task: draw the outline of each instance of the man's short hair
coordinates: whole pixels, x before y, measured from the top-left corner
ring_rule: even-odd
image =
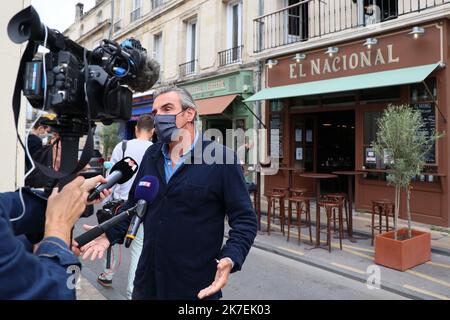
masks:
[[[195,109],[196,113],[195,120],[197,121],[199,120],[198,115],[198,109],[192,96],[185,88],[179,87],[172,85],[174,86],[169,86],[163,87],[156,91],[154,95],[154,99],[155,99],[160,95],[172,92],[176,92],[179,96],[182,108],[183,111],[189,108]]]
[[[140,116],[137,122],[137,128],[140,130],[152,130],[154,127],[154,121],[152,116],[148,114],[145,114]]]

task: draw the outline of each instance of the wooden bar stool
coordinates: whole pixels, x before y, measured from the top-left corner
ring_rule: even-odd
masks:
[[[325,198],[339,203],[342,211],[345,212],[345,221],[347,229],[348,232],[349,228],[349,224],[348,205],[347,207],[348,199],[347,194],[343,193],[330,193],[332,194],[327,194],[326,193]],[[334,209],[333,212],[333,227],[335,233],[336,231],[336,209]],[[338,216],[338,224],[343,223],[343,221],[339,221],[339,214]]]
[[[293,197],[304,196],[305,194],[308,190],[305,188],[289,188],[289,192],[290,196],[288,197]],[[289,205],[289,200],[288,203]]]
[[[318,202],[319,210],[319,212],[322,207],[326,210],[325,211],[327,219],[326,234],[327,232],[327,244],[329,248],[329,252],[331,252],[331,223],[333,219],[333,211],[334,209],[338,209],[339,215],[341,217],[339,227],[339,233],[340,249],[342,250],[343,227],[342,222],[342,208],[340,203],[336,201],[326,200],[321,200]]]
[[[380,199],[378,200],[372,200],[372,222],[371,226],[372,236],[371,245],[375,244],[374,243],[374,236],[375,230],[379,230],[378,231],[380,235],[383,231],[383,215],[386,222],[384,227],[387,232],[395,228],[389,226],[389,216],[393,216],[394,211],[395,209],[395,205],[393,201],[386,199]],[[379,215],[379,224],[375,224],[375,215]]]
[[[287,188],[275,188],[270,192],[266,192],[265,196],[267,199],[268,204],[267,219],[267,225],[268,223],[267,232],[270,236],[270,217],[272,213],[273,208],[273,219],[276,214],[276,204],[278,199],[279,207],[280,224],[282,233],[284,236],[284,226],[285,212],[284,208],[286,193]]]
[[[303,196],[306,190],[299,192],[290,191],[294,194],[288,198],[288,210],[287,239],[288,242],[290,238],[290,228],[292,220],[292,205],[294,204],[296,207],[297,220],[298,236],[298,243],[301,244],[301,228],[309,227],[310,242],[312,243],[311,219],[310,214],[310,200],[314,198]],[[305,214],[306,223],[303,224],[301,220],[301,214]]]

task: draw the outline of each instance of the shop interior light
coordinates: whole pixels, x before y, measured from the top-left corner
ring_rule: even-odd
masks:
[[[371,47],[377,44],[378,42],[379,41],[375,38],[367,38],[364,44],[363,45],[369,49],[373,48]]]
[[[298,63],[301,62],[301,61],[306,59],[306,54],[302,53],[298,53],[291,59],[294,60]]]
[[[329,127],[333,125],[330,123],[323,123],[322,126],[327,127]]]
[[[416,39],[423,35],[424,35],[425,31],[425,29],[421,27],[417,26],[413,27],[412,31],[408,33],[411,35],[413,35],[414,39]]]
[[[271,69],[278,64],[278,60],[274,59],[269,59],[266,64],[266,66],[270,69]]]

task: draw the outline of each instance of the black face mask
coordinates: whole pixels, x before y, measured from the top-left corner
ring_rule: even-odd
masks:
[[[155,115],[154,119],[154,123],[155,129],[159,142],[165,143],[169,143],[173,141],[172,138],[175,138],[177,136],[179,129],[176,124],[176,119],[177,115],[185,111],[185,109],[177,114],[173,115]]]

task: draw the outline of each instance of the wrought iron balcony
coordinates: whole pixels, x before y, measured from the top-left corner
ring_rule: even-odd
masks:
[[[223,66],[239,62],[241,62],[242,58],[242,52],[243,46],[238,46],[233,48],[218,52],[219,58],[219,66]]]
[[[254,53],[261,52],[265,50],[303,41],[329,34],[353,28],[368,26],[394,19],[404,15],[423,11],[446,4],[450,4],[450,0],[304,0],[293,5],[260,17],[254,20]]]
[[[179,72],[181,77],[182,77],[193,74],[197,71],[196,70],[197,60],[193,60],[179,65]]]

